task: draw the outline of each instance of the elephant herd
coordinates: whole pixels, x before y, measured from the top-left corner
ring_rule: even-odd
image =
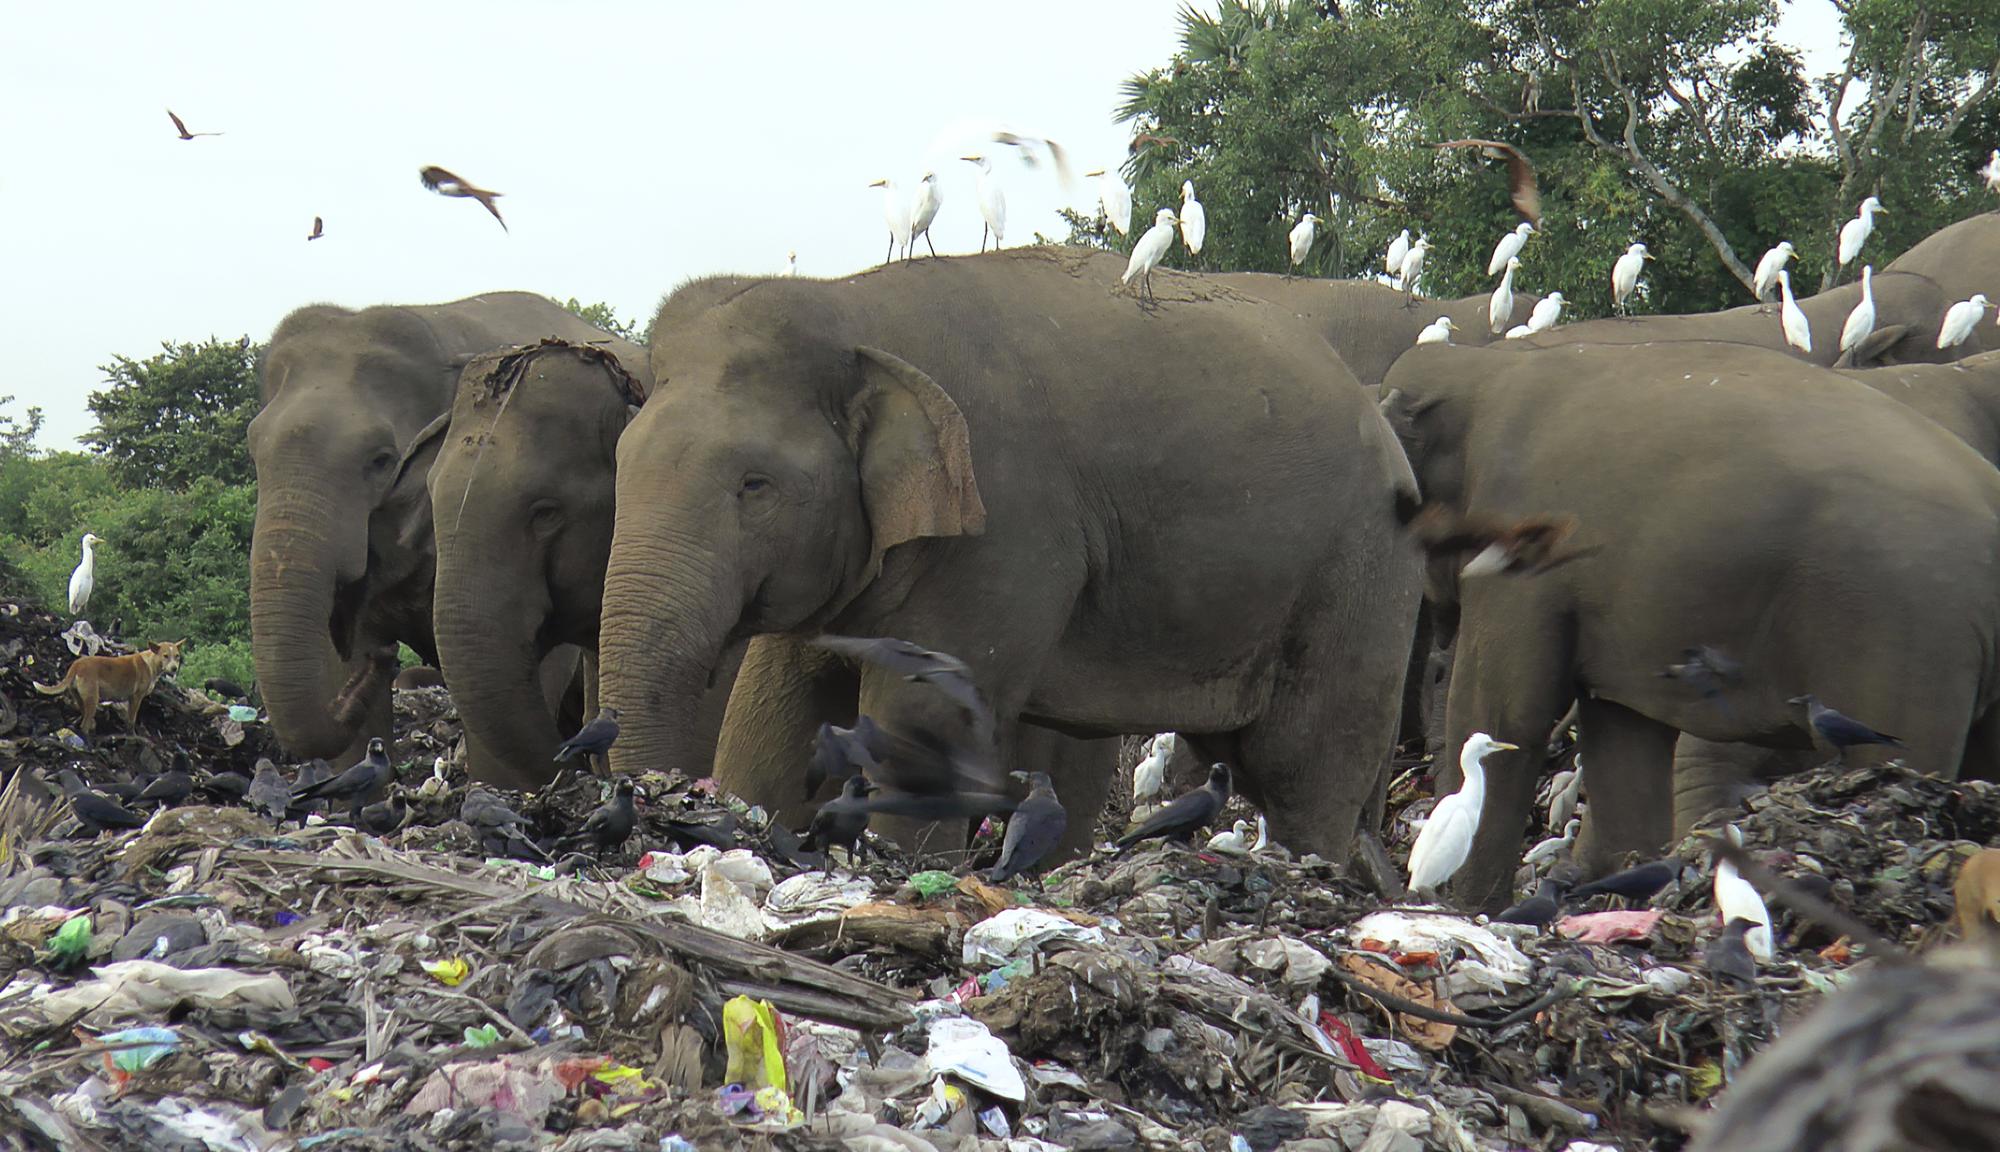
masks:
[[[1162,272],[1151,308],[1119,290],[1116,256],[1042,247],[900,264],[837,280],[724,277],[686,283],[662,302],[646,349],[603,334],[541,297],[503,292],[431,307],[302,308],[279,324],[261,366],[264,406],[248,432],[260,495],[251,562],[254,652],[271,723],[297,755],[350,758],[390,726],[390,681],[369,671],[399,641],[442,669],[464,723],[472,774],[507,787],[539,786],[563,734],[600,703],[621,710],[612,769],[705,775],[790,821],[804,819],[803,773],[817,727],[857,717],[947,731],[965,720],[932,692],[807,643],[820,633],[902,637],[964,658],[993,707],[1003,759],[1050,772],[1070,812],[1071,850],[1086,845],[1116,769],[1117,735],[1174,730],[1205,759],[1227,762],[1280,843],[1338,860],[1380,819],[1398,730],[1427,722],[1452,748],[1478,730],[1527,749],[1491,758],[1484,822],[1455,894],[1475,906],[1506,901],[1549,730],[1574,705],[1591,774],[1579,862],[1601,871],[1814,754],[1795,696],[1808,693],[1904,740],[1913,768],[2000,776],[2000,351],[1990,320],[1963,347],[1933,347],[1943,309],[1978,290],[2000,299],[2000,213],[1948,227],[1876,276],[1877,335],[1848,362],[1786,351],[1776,314],[1756,305],[1712,315],[1588,321],[1505,342],[1487,334],[1484,296],[1406,308],[1400,292],[1368,283]],[[1450,560],[1426,560],[1404,527],[1421,504],[1482,516],[1574,515],[1577,559],[1534,575],[1462,576]],[[1707,695],[1660,671],[1697,644],[1730,653],[1742,675]],[[1405,681],[1438,646],[1450,659],[1442,721],[1405,706]],[[1477,346],[1411,346],[1442,309]],[[1838,326],[1857,288],[1800,301],[1817,325]],[[962,843],[964,828],[934,828],[931,847]]]

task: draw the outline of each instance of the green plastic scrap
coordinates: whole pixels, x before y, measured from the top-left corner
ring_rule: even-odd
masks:
[[[955,889],[958,883],[957,879],[952,873],[943,871],[925,871],[912,874],[909,878],[909,882],[922,898],[928,899]]]
[[[180,1038],[174,1029],[162,1027],[136,1027],[104,1034],[98,1037],[98,1041],[116,1050],[109,1053],[112,1063],[119,1070],[132,1073],[141,1071],[178,1050]]]
[[[489,1047],[497,1043],[500,1037],[499,1029],[492,1023],[474,1027],[469,1026],[464,1029],[464,1042],[467,1047],[482,1048]]]
[[[73,963],[83,957],[92,942],[92,918],[86,914],[70,917],[49,940],[49,953],[57,962],[65,964]]]

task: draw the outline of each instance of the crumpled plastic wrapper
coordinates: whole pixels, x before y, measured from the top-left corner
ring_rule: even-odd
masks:
[[[152,961],[132,960],[92,968],[95,978],[42,996],[36,1005],[50,1020],[63,1019],[82,1011],[87,1022],[136,1017],[160,1017],[183,1002],[205,1008],[257,1008],[273,1011],[292,1011],[296,1006],[290,987],[280,975],[219,968],[183,969]]]
[[[1105,937],[1101,928],[1082,926],[1062,917],[1034,908],[1011,908],[979,922],[966,931],[962,951],[963,963],[971,967],[995,967],[1036,950],[1050,940],[1059,939],[1095,944],[1103,944]]]

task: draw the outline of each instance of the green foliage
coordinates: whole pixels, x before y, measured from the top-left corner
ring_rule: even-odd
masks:
[[[254,683],[256,677],[253,653],[248,639],[238,639],[220,642],[200,641],[189,645],[184,651],[181,669],[177,676],[178,682],[190,687],[197,687],[210,678],[222,677],[246,687]]]
[[[577,298],[571,297],[562,305],[565,309],[586,322],[606,332],[635,343],[645,344],[647,333],[640,328],[638,321],[621,320],[612,306],[601,301],[587,305],[581,304]]]
[[[246,337],[239,341],[209,340],[199,345],[163,343],[164,352],[142,361],[120,356],[103,368],[109,387],[93,393],[88,402],[98,425],[82,438],[103,453],[118,480],[129,487],[184,487],[201,477],[229,484],[251,484],[254,472],[244,447],[246,428],[261,404],[256,365],[259,352]]]
[[[1183,8],[1181,47],[1164,66],[1126,80],[1115,115],[1134,130],[1135,150],[1123,169],[1134,188],[1134,235],[1121,238],[1090,217],[1071,216],[1071,241],[1129,250],[1158,207],[1179,207],[1181,182],[1192,179],[1208,216],[1208,241],[1197,259],[1176,245],[1169,264],[1231,270],[1286,271],[1288,229],[1308,209],[1327,221],[1305,272],[1346,278],[1377,274],[1387,241],[1405,227],[1432,240],[1422,289],[1449,297],[1490,290],[1486,264],[1495,241],[1515,224],[1504,165],[1471,149],[1440,151],[1431,145],[1462,137],[1504,140],[1524,150],[1538,170],[1544,222],[1524,252],[1519,287],[1537,293],[1561,288],[1578,318],[1609,311],[1609,266],[1629,242],[1644,241],[1659,260],[1648,270],[1648,311],[1703,311],[1746,302],[1749,271],[1766,247],[1790,238],[1800,251],[1796,280],[1831,277],[1835,229],[1871,191],[1890,205],[1867,255],[1875,263],[1979,206],[1976,173],[2000,124],[2000,101],[1989,84],[2000,49],[2000,6],[1985,0],[1854,0],[1843,16],[1855,44],[1848,68],[1867,92],[1857,108],[1830,122],[1843,91],[1838,77],[1808,78],[1798,53],[1774,41],[1778,9],[1773,0],[1604,0],[1574,5],[1535,0],[1347,0],[1339,5],[1268,0],[1222,0],[1214,15]]]
[[[3,411],[16,400],[12,395],[0,396],[0,461],[32,456],[36,451],[34,441],[44,423],[44,411],[38,406],[27,407],[24,418],[17,418]]]

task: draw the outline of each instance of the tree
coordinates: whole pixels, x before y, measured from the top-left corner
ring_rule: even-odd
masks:
[[[635,343],[645,343],[645,335],[641,330],[637,321],[624,321],[620,319],[611,305],[601,302],[583,305],[574,296],[562,305],[568,311],[590,324],[610,334]]]
[[[0,461],[32,457],[36,451],[34,443],[44,422],[44,411],[38,406],[31,406],[26,409],[24,418],[17,418],[11,415],[0,414]],[[0,412],[13,404],[15,396],[0,396]]]
[[[98,425],[82,438],[103,453],[119,482],[131,487],[185,488],[199,478],[211,478],[227,485],[252,483],[254,474],[245,446],[246,429],[262,403],[255,364],[261,351],[245,337],[234,342],[211,339],[200,345],[163,343],[163,353],[141,361],[118,355],[112,365],[102,367],[109,387],[93,393],[88,401]]]
[[[1561,288],[1579,316],[1609,311],[1608,268],[1627,243],[1644,240],[1655,255],[1648,309],[1697,312],[1744,302],[1758,255],[1783,238],[1801,251],[1798,278],[1832,276],[1835,228],[1875,189],[1892,208],[1869,254],[1873,262],[1968,212],[1996,115],[1995,76],[2000,67],[2000,7],[1987,0],[1836,0],[1853,46],[1843,76],[1811,81],[1797,53],[1776,42],[1774,0],[1487,0],[1348,0],[1342,4],[1222,0],[1215,15],[1183,8],[1181,47],[1166,65],[1126,80],[1118,115],[1135,133],[1125,172],[1134,182],[1135,222],[1179,201],[1181,181],[1192,178],[1209,216],[1202,268],[1286,270],[1285,234],[1304,210],[1328,222],[1306,272],[1344,277],[1377,273],[1387,240],[1405,226],[1432,239],[1424,288],[1449,297],[1491,288],[1485,266],[1495,240],[1515,223],[1502,167],[1471,150],[1441,152],[1429,145],[1466,136],[1510,141],[1535,161],[1543,195],[1542,233],[1525,250],[1520,285],[1536,293]],[[1075,218],[1073,240],[1105,244],[1102,226]],[[1842,110],[1840,100],[1857,78],[1869,89],[1857,107]]]

